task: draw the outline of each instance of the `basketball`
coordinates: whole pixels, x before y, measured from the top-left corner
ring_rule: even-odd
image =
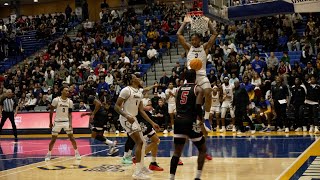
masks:
[[[201,69],[202,67],[202,62],[199,58],[195,58],[191,60],[190,63],[190,68],[196,70],[197,71]]]

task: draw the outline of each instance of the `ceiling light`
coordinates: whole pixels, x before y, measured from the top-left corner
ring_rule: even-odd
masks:
[[[4,6],[8,6],[9,5],[6,1],[4,4]]]
[[[37,1],[39,0],[34,0],[35,3],[39,2]]]

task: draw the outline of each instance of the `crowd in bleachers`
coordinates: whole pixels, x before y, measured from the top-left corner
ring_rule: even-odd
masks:
[[[154,6],[145,6],[142,15],[136,13],[135,9],[129,8],[123,11],[113,10],[103,7],[100,14],[100,22],[83,21],[83,26],[78,32],[75,38],[71,38],[66,35],[60,40],[50,44],[47,50],[30,61],[26,59],[20,64],[6,72],[0,88],[1,94],[8,88],[13,89],[19,101],[20,111],[30,111],[39,106],[48,106],[53,98],[57,96],[59,87],[64,85],[70,87],[70,97],[76,104],[76,110],[85,108],[86,98],[90,95],[98,95],[104,104],[114,104],[120,91],[125,85],[124,80],[128,73],[133,73],[143,75],[163,54],[176,45],[175,34],[180,25],[187,10],[183,4],[173,4],[168,5],[157,2]],[[208,56],[207,74],[212,85],[220,86],[225,77],[229,77],[231,82],[238,78],[241,82],[246,76],[254,87],[255,99],[265,95],[270,89],[277,75],[282,75],[284,82],[291,87],[294,83],[294,78],[298,77],[307,85],[312,75],[317,77],[320,69],[320,56],[315,56],[320,49],[319,18],[312,14],[303,16],[295,14],[278,17],[268,17],[239,22],[234,25],[229,25],[218,24],[217,28],[219,32],[217,39]],[[171,81],[174,86],[179,86],[184,78],[186,55],[182,53],[169,79],[165,73],[154,90],[155,99],[152,100],[152,108],[157,109],[160,104],[158,100],[167,101],[164,92]],[[31,21],[26,20],[18,27],[40,27],[45,21],[61,25],[67,20],[59,20],[59,15],[51,17],[37,17]],[[203,41],[207,41],[211,34],[207,34],[203,37]],[[44,38],[42,33],[38,38]],[[74,18],[73,14],[70,19]]]

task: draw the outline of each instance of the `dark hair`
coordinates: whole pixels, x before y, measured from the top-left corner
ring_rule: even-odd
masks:
[[[200,39],[202,38],[202,35],[197,33],[195,33],[190,36],[192,37],[194,36]]]
[[[194,83],[196,79],[196,71],[192,69],[188,70],[187,69],[185,76],[186,81],[187,79],[187,83]]]
[[[59,91],[62,96],[62,91],[67,87],[60,87]]]

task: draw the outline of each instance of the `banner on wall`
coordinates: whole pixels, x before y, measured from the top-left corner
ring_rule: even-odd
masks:
[[[49,112],[40,112],[38,113],[19,113],[15,118],[15,122],[18,130],[19,129],[45,129],[49,128]],[[82,119],[80,115],[84,113],[82,112],[72,112],[72,124],[73,128],[88,128],[89,126],[89,116],[84,116]],[[3,129],[12,129],[11,123],[8,119],[4,125]],[[53,118],[56,115],[54,114]]]

